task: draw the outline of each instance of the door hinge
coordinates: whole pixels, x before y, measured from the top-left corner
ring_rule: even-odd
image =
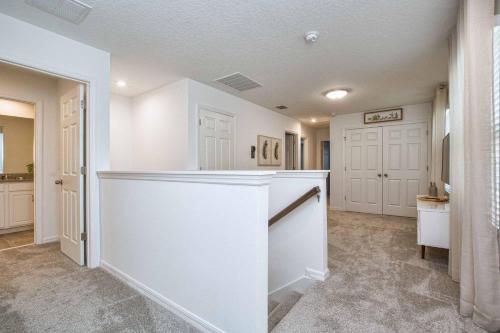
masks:
[[[86,166],[82,166],[80,171],[82,175],[87,175],[87,168]]]
[[[84,99],[82,99],[80,103],[81,105],[81,110],[85,112],[86,110],[86,100]]]
[[[200,118],[199,120],[199,126],[203,125],[202,124],[202,120]]]
[[[344,170],[347,171],[347,167],[345,165]]]
[[[429,135],[429,131],[427,129],[426,131],[426,135],[428,136]]]
[[[87,234],[88,233],[85,232],[81,233],[81,241],[87,241]]]
[[[346,141],[346,136],[344,136],[344,141]]]
[[[427,171],[429,171],[429,166],[426,167]]]
[[[344,200],[346,201],[346,196],[344,196]]]

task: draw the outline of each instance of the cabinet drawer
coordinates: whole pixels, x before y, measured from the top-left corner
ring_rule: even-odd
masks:
[[[29,191],[34,189],[34,185],[33,182],[19,182],[21,183],[16,183],[8,184],[8,188],[9,192],[18,191]]]

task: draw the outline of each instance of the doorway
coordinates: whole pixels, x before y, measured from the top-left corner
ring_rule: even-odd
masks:
[[[285,132],[285,170],[297,170],[298,158],[298,134],[290,132]]]
[[[350,211],[412,217],[416,217],[416,195],[425,194],[428,176],[427,153],[428,142],[427,131],[427,123],[410,124],[347,130],[345,138],[345,193],[346,209]]]
[[[29,161],[21,163],[26,169],[23,174],[15,170],[4,169],[0,176],[0,193],[0,216],[4,217],[3,228],[6,234],[11,234],[17,226],[34,228],[34,244],[60,242],[60,250],[79,265],[86,265],[85,186],[86,160],[85,155],[85,117],[87,88],[85,84],[11,64],[0,63],[0,95],[17,102],[32,105],[34,115],[33,134],[28,145],[31,149]],[[27,149],[20,146],[17,139],[17,147],[10,157],[3,153],[4,159],[23,159]]]
[[[324,170],[330,170],[330,141],[328,140],[326,141],[321,141],[321,169]],[[329,197],[330,193],[330,174],[329,172],[326,181],[327,194]]]

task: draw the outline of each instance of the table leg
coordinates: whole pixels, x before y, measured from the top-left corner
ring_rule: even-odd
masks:
[[[425,259],[425,247],[423,244],[421,247],[421,258],[424,259]]]

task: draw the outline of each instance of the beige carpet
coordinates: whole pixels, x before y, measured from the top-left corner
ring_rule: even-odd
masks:
[[[309,289],[272,332],[276,333],[309,332],[441,332],[484,332],[469,320],[461,317],[458,312],[459,286],[447,276],[447,253],[436,249],[427,249],[427,260],[421,260],[419,250],[416,245],[416,219],[385,217],[375,215],[330,211],[328,224],[329,244],[329,264],[331,275],[325,283],[317,283],[313,288]]]
[[[29,246],[0,252],[0,332],[66,332],[199,332],[180,318],[145,297],[100,269],[91,269],[79,267],[66,257],[59,250],[59,243],[42,246]]]

